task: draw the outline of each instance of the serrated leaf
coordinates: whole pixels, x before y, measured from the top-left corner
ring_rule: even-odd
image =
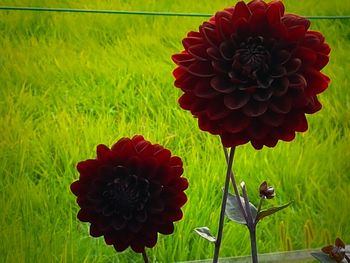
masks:
[[[225,212],[227,216],[230,220],[234,221],[240,224],[246,224],[246,222],[245,218],[240,209],[236,196],[229,193],[228,195],[226,208]],[[255,218],[257,214],[257,209],[254,205],[250,203],[250,207],[253,218]],[[243,197],[240,197],[244,210],[245,208],[245,202]]]
[[[208,241],[214,243],[216,242],[216,238],[212,235],[208,227],[201,227],[194,229],[195,232],[202,237]]]
[[[321,252],[314,252],[310,254],[319,261],[323,263],[332,263],[337,262],[337,261],[329,257],[328,255]]]
[[[291,200],[289,203],[288,201],[288,203],[281,206],[269,208],[270,209],[263,210],[259,212],[256,218],[256,221],[258,221],[265,217],[266,217],[275,213],[289,206],[292,202]]]

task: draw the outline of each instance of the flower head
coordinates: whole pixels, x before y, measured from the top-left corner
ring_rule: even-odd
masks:
[[[330,245],[322,248],[322,250],[323,252],[329,255],[329,257],[333,259],[337,262],[341,262],[345,257],[345,245],[343,241],[339,238],[336,238],[335,245],[336,246]]]
[[[321,109],[321,105],[317,98],[318,94],[324,91],[328,86],[330,79],[319,71],[329,62],[330,47],[324,42],[324,38],[321,33],[309,30],[310,23],[308,19],[292,14],[284,14],[284,4],[280,1],[267,2],[255,0],[246,4],[242,1],[231,7],[219,12],[208,21],[201,25],[198,32],[189,32],[182,42],[185,50],[171,57],[178,66],[173,73],[175,77],[175,86],[181,89],[184,93],[179,100],[180,106],[184,109],[189,110],[197,118],[200,129],[220,136],[224,147],[231,147],[244,144],[250,141],[255,149],[260,149],[265,145],[273,148],[279,140],[290,141],[294,139],[296,132],[305,132],[308,127],[305,114],[314,113]]]
[[[268,185],[266,181],[265,181],[260,185],[259,189],[260,197],[262,198],[271,199],[275,196],[275,192],[273,187],[269,186]]]
[[[77,168],[80,174],[79,180],[71,183],[71,190],[77,197],[77,202],[81,209],[77,215],[78,219],[84,222],[90,222],[90,234],[94,237],[104,236],[105,242],[114,246],[117,251],[122,251],[130,246],[136,252],[142,252],[147,247],[153,247],[157,241],[157,233],[170,234],[174,231],[173,222],[181,219],[183,215],[181,209],[187,200],[184,190],[189,186],[186,179],[182,178],[183,168],[181,159],[176,156],[172,156],[170,151],[157,144],[153,145],[138,134],[131,139],[123,138],[110,148],[104,145],[97,146],[97,158],[79,162]]]

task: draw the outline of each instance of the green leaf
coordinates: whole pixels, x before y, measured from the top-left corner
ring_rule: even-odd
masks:
[[[195,232],[202,237],[210,242],[214,243],[216,242],[216,238],[212,235],[208,227],[201,227],[194,229]]]
[[[242,213],[239,206],[236,196],[229,193],[228,195],[226,208],[225,212],[227,216],[230,220],[234,221],[240,224],[247,224],[243,214]],[[250,207],[253,218],[255,218],[257,214],[257,209],[253,204],[249,203],[250,205]],[[244,210],[245,208],[245,202],[243,197],[240,197]]]
[[[256,217],[256,222],[262,219],[263,218],[273,214],[289,206],[293,201],[292,201],[288,202],[288,203],[281,206],[275,207],[270,208],[265,210],[260,211]]]
[[[323,263],[332,263],[337,262],[337,261],[331,258],[326,254],[321,252],[314,252],[310,254],[319,261]]]

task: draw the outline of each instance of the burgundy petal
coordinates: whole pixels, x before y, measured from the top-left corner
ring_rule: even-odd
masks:
[[[286,69],[285,67],[280,65],[281,66],[276,67],[273,69],[272,70],[270,73],[271,77],[276,78],[280,78],[286,75],[287,73]]]
[[[109,158],[110,154],[110,149],[105,145],[101,144],[97,146],[97,151],[96,149],[97,155],[97,159],[104,160]]]
[[[279,127],[283,122],[285,118],[285,115],[283,114],[274,112],[269,110],[259,117],[259,120],[267,125],[275,127]]]
[[[269,103],[269,108],[276,113],[284,114],[289,112],[290,110],[292,105],[290,97],[284,96],[283,97],[273,98],[270,104]]]
[[[210,58],[212,58],[214,60],[221,60],[222,58],[222,56],[218,48],[211,47],[207,49],[207,52]]]
[[[306,30],[305,26],[301,25],[297,25],[299,26],[294,26],[289,28],[288,31],[288,40],[291,41],[296,41],[301,39],[305,36]]]
[[[282,2],[278,1],[274,2],[272,2],[268,4],[268,6],[267,11],[266,11],[269,24],[271,24],[272,25],[280,22],[281,18],[284,14],[284,6]]]
[[[302,64],[302,61],[299,59],[295,58],[290,60],[285,64],[286,72],[287,70],[287,75],[291,75],[297,72],[300,68]]]
[[[187,37],[182,40],[182,43],[185,49],[188,50],[189,47],[192,46],[200,44],[204,43],[203,42],[203,41],[202,37]]]
[[[265,90],[264,89],[260,89],[258,90],[254,93],[253,93],[252,97],[253,97],[255,101],[259,101],[261,102],[268,101],[271,97],[273,95],[273,91],[269,89]]]
[[[260,101],[250,100],[250,102],[246,104],[243,108],[243,112],[246,116],[251,117],[257,117],[263,114],[267,111],[268,107],[268,103],[263,101]]]
[[[196,61],[189,66],[187,70],[192,74],[195,76],[202,77],[211,77],[215,75],[213,72],[213,69],[210,63],[211,62],[200,61]]]
[[[307,95],[312,96],[320,93],[324,91],[328,87],[330,80],[329,78],[320,72],[314,69],[310,69],[304,73],[307,84],[307,88],[305,91]]]
[[[255,140],[260,140],[267,136],[267,135],[271,129],[271,127],[262,123],[258,121],[251,122],[251,125],[248,126],[247,131],[249,135],[252,139],[252,141]]]
[[[278,97],[284,95],[288,90],[290,82],[288,78],[286,77],[282,77],[284,78],[275,79],[271,86],[272,86],[272,89],[273,95]]]
[[[205,21],[201,27],[200,25],[200,30],[199,28],[201,34],[208,44],[212,46],[217,47],[219,42],[217,37],[216,30],[215,26],[213,24],[206,22]]]
[[[190,54],[186,52],[182,52],[184,53],[176,54],[172,55],[172,60],[177,64],[186,67],[190,65],[191,63],[195,61],[195,58]]]
[[[229,110],[228,112],[227,110],[223,103],[219,101],[215,102],[213,102],[208,105],[208,109],[206,113],[207,113],[209,119],[212,120],[218,120],[223,118],[230,114]]]
[[[250,2],[247,5],[252,13],[263,12],[264,12],[268,5],[264,2],[259,0],[254,0]]]
[[[228,81],[228,80],[221,77],[222,78],[215,76],[217,77],[212,78],[210,82],[211,87],[217,91],[221,93],[223,93],[227,94],[232,93],[235,89],[234,85]]]
[[[291,53],[288,51],[283,49],[281,50],[280,50],[276,53],[274,58],[273,58],[275,63],[278,64],[282,64],[282,65],[286,63],[290,58],[291,57]]]
[[[231,110],[234,110],[242,108],[245,104],[246,105],[250,98],[250,95],[244,91],[236,90],[230,94],[226,94],[224,98],[224,103],[227,108]]]
[[[198,60],[203,61],[207,61],[208,59],[208,55],[206,51],[206,49],[209,47],[205,44],[198,44],[196,45],[190,46],[188,49],[188,53],[192,55],[192,56]]]
[[[251,121],[250,120],[250,119],[245,116],[241,113],[239,112],[235,112],[237,113],[232,113],[227,117],[225,119],[223,125],[224,130],[225,128],[225,132],[232,133],[237,133],[242,131],[247,128]]]
[[[317,58],[313,65],[316,70],[321,70],[324,66],[328,64],[329,60],[329,56],[327,55],[321,54],[323,53],[318,53],[317,56]]]
[[[244,131],[240,133],[224,133],[220,135],[222,143],[224,147],[231,147],[231,145],[242,145],[248,142],[249,142],[249,138]]]
[[[239,1],[235,6],[232,15],[232,22],[235,23],[239,18],[243,18],[247,20],[250,18],[251,14],[251,12],[247,5],[242,1]]]
[[[305,132],[308,128],[308,126],[306,118],[304,113],[300,112],[292,112],[287,115],[283,127],[289,130],[294,130],[300,132]]]
[[[201,80],[197,82],[194,88],[194,91],[193,91],[196,96],[202,98],[213,98],[217,96],[218,94],[218,92],[213,89],[210,84],[210,80],[209,82],[208,79],[201,79]]]
[[[232,60],[235,53],[235,48],[234,44],[228,41],[226,41],[221,44],[219,48],[221,55],[224,59],[230,61]]]
[[[293,75],[288,77],[289,83],[289,87],[299,90],[304,91],[304,90],[307,86],[307,84],[306,80],[304,76],[300,74],[295,74]]]
[[[299,48],[295,50],[294,55],[297,58],[301,59],[304,62],[302,63],[312,64],[316,61],[317,57],[316,52],[309,48],[303,47],[299,47]]]

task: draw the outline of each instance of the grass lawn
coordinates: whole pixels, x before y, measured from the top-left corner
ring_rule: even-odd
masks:
[[[209,258],[213,255],[213,246],[200,238],[192,231],[195,227],[207,225],[216,234],[225,173],[225,161],[219,138],[200,131],[194,118],[178,106],[177,100],[181,93],[173,84],[171,55],[182,50],[181,40],[188,31],[197,29],[205,18],[132,16],[89,14],[0,11],[0,253],[0,262],[142,262],[142,257],[130,250],[116,255],[113,247],[105,245],[103,238],[91,238],[88,233],[88,224],[79,222],[76,218],[78,207],[68,185],[79,177],[75,167],[78,161],[95,157],[96,145],[102,143],[110,146],[121,137],[141,134],[153,143],[162,144],[184,160],[185,174],[191,185],[186,192],[189,199],[183,210],[185,218],[177,223],[173,236],[159,236],[157,247],[148,251],[152,262],[170,262]],[[312,29],[322,31],[332,48],[331,61],[324,71],[332,80],[329,89],[319,97],[324,107],[321,111],[308,117],[309,131],[299,134],[292,143],[280,142],[274,149],[266,148],[257,152],[249,143],[236,149],[234,169],[239,180],[245,179],[253,204],[258,202],[257,188],[264,179],[275,187],[278,196],[270,203],[276,205],[295,200],[291,207],[261,222],[258,227],[258,247],[260,253],[318,247],[333,242],[337,236],[350,243],[350,89],[350,56],[349,52],[350,34],[350,20],[312,20]],[[109,9],[195,12],[212,13],[236,2],[227,0],[205,1],[201,4],[193,0],[106,1],[52,1],[47,0],[25,1],[0,0],[0,5]],[[285,0],[287,11],[304,15],[350,15],[350,2],[339,0],[313,0],[303,1]],[[220,255],[224,257],[250,254],[249,237],[246,228],[227,220]]]

